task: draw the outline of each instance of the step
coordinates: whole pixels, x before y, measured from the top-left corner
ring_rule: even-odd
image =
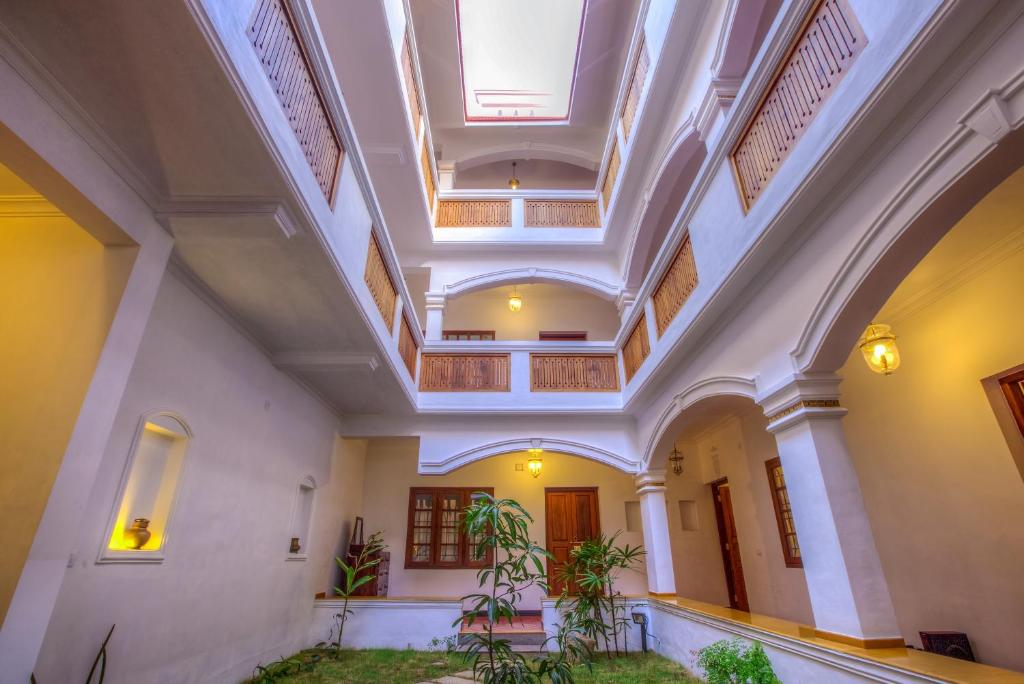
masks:
[[[495,640],[507,640],[513,646],[542,646],[547,639],[547,634],[543,631],[534,631],[518,631],[496,632],[494,635]],[[473,632],[464,631],[460,633],[458,642],[460,646],[470,643]]]

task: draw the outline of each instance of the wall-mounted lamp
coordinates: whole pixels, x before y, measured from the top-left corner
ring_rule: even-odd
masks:
[[[684,457],[673,444],[673,448],[671,454],[668,459],[672,466],[672,470],[675,475],[682,475],[683,471],[683,465]]]
[[[521,310],[523,305],[523,299],[518,295],[517,290],[514,289],[512,294],[508,297],[508,307],[511,312],[517,312]]]
[[[512,190],[516,190],[520,187],[520,182],[516,174],[516,162],[512,162],[512,176],[508,182],[508,187]]]
[[[883,374],[888,375],[897,370],[900,364],[900,356],[895,342],[896,338],[889,325],[873,323],[867,327],[859,343],[860,348],[867,364],[872,371]]]
[[[530,455],[528,462],[528,469],[532,477],[537,478],[540,476],[542,467],[542,459],[539,457],[543,450],[539,448],[532,448],[527,451]]]

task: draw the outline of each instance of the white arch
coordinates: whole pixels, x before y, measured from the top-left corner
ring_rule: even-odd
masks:
[[[686,410],[701,401],[715,397],[726,396],[736,396],[754,400],[757,390],[755,381],[741,376],[718,376],[697,381],[673,397],[673,401],[668,405],[659,417],[651,434],[644,447],[641,460],[641,473],[650,469],[656,448],[673,422]]]
[[[506,440],[480,445],[455,454],[439,462],[424,463],[420,462],[418,470],[420,474],[445,474],[473,462],[502,454],[527,451],[533,448],[539,448],[551,452],[556,452],[589,459],[612,467],[629,474],[635,474],[638,470],[638,463],[608,450],[582,443],[556,438],[542,438],[534,437]]]
[[[476,291],[505,285],[518,284],[545,283],[559,284],[587,291],[605,300],[615,301],[622,288],[586,275],[553,269],[541,268],[516,268],[475,275],[444,286],[445,298],[453,298]]]
[[[471,156],[461,157],[456,158],[457,170],[463,170],[494,162],[528,159],[540,159],[561,162],[584,168],[591,171],[596,171],[599,162],[585,151],[575,148],[549,144],[525,142],[493,146],[479,150],[474,150]]]

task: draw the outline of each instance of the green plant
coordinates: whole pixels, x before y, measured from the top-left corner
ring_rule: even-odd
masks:
[[[623,597],[615,587],[615,581],[623,570],[633,570],[635,564],[644,553],[642,547],[616,546],[617,533],[609,537],[604,535],[585,541],[571,551],[569,560],[563,567],[560,578],[563,583],[563,590],[555,606],[560,610],[565,609],[567,621],[576,626],[596,645],[602,643],[609,658],[613,648],[616,655],[620,654],[620,634],[622,638],[621,650],[628,650],[627,636],[629,622]],[[575,594],[570,593],[574,584],[577,590]]]
[[[530,661],[513,651],[507,639],[495,638],[494,625],[505,619],[511,624],[519,613],[516,605],[527,588],[537,587],[546,592],[548,587],[543,561],[551,555],[531,539],[528,528],[533,519],[518,502],[508,499],[497,499],[486,493],[474,493],[474,503],[465,509],[462,524],[468,538],[476,540],[475,557],[492,559],[490,565],[479,570],[477,576],[481,592],[464,596],[462,600],[472,603],[467,617],[471,625],[479,615],[487,616],[487,624],[483,631],[472,634],[464,659],[472,664],[474,676],[482,675],[483,684],[534,684],[545,678],[557,684],[570,684],[574,682],[573,666],[579,663],[589,663],[589,651],[580,639],[578,629],[572,624],[562,625],[553,639],[559,650]],[[465,618],[461,618],[452,625],[461,627]]]
[[[718,641],[698,650],[697,664],[704,670],[706,680],[710,684],[781,684],[781,680],[776,676],[767,655],[759,642],[748,645],[740,639]]]
[[[320,654],[310,653],[305,658],[303,654],[298,654],[287,658],[283,657],[279,660],[263,665],[258,663],[248,684],[269,684],[278,680],[305,672],[312,672],[321,659]]]
[[[457,647],[458,637],[457,633],[443,637],[435,637],[430,640],[427,650],[430,652],[444,652],[450,654],[455,652]]]
[[[342,587],[335,587],[336,594],[344,598],[341,612],[335,614],[335,625],[328,637],[328,641],[318,645],[326,646],[333,649],[336,657],[340,651],[344,629],[347,619],[354,612],[349,607],[350,599],[360,587],[374,579],[373,569],[380,563],[382,552],[387,548],[382,539],[382,532],[378,531],[372,534],[350,565],[338,556],[335,560],[342,572]],[[330,639],[336,630],[336,639]]]

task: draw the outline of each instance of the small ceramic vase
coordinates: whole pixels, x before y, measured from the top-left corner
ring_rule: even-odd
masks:
[[[151,537],[151,532],[147,529],[150,521],[144,518],[136,518],[131,527],[124,531],[123,538],[126,545],[131,549],[140,549],[148,542]]]

